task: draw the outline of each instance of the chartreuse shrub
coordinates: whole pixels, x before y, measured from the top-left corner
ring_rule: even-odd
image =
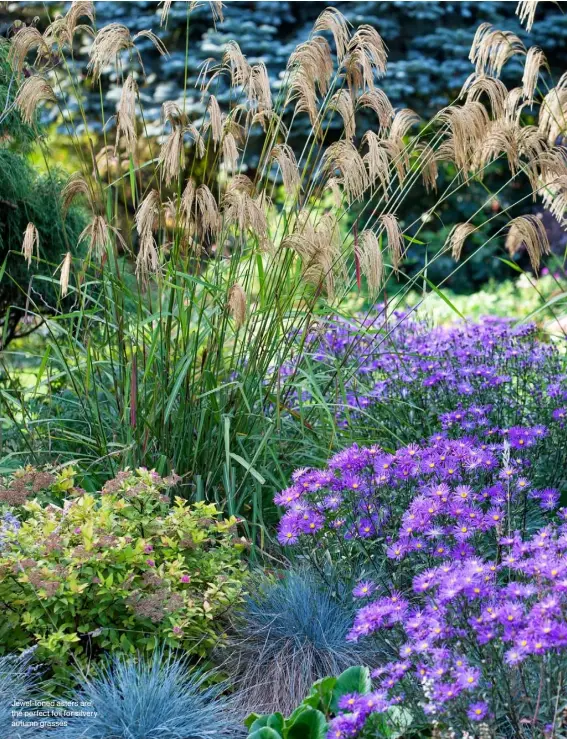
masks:
[[[50,663],[57,676],[73,663],[84,664],[107,650],[129,653],[154,649],[158,643],[203,656],[218,639],[216,618],[239,599],[244,572],[239,555],[244,543],[235,533],[236,519],[220,519],[214,505],[201,502],[191,505],[179,497],[171,501],[167,488],[177,482],[175,478],[162,479],[154,471],[122,471],[97,494],[88,494],[75,486],[68,470],[55,477],[28,470],[5,486],[0,495],[17,512],[4,523],[0,553],[0,600],[4,605],[0,642],[5,652],[36,646],[38,660]],[[63,485],[69,496],[61,506],[48,501]],[[26,498],[30,491],[48,483],[40,498]]]
[[[157,739],[235,739],[246,732],[232,700],[222,695],[224,685],[213,683],[212,676],[204,672],[192,672],[186,659],[179,659],[159,647],[149,658],[134,660],[123,655],[115,657],[100,670],[98,675],[91,679],[83,679],[78,689],[71,697],[75,704],[89,706],[88,710],[97,713],[94,717],[83,718],[79,716],[70,718],[66,727],[58,732],[57,739]]]
[[[370,674],[367,667],[355,666],[349,668],[337,677],[326,677],[315,682],[309,693],[297,708],[286,718],[279,712],[261,716],[254,713],[247,718],[245,723],[249,730],[249,739],[323,739],[335,737],[331,722],[341,709],[347,709],[355,702],[364,702],[378,710],[383,701],[379,695],[371,692]],[[412,721],[409,713],[396,706],[390,706],[381,714],[375,714],[371,725],[367,726],[369,733],[365,736],[394,738],[401,735],[400,732]],[[341,737],[350,736],[341,731],[335,735]]]

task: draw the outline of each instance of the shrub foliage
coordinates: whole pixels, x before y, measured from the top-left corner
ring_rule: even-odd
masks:
[[[69,496],[61,506],[36,498],[26,499],[29,488],[50,482],[29,469],[6,486],[1,494],[5,501],[16,504],[16,524],[4,526],[0,556],[0,598],[5,607],[0,636],[3,650],[37,647],[37,659],[50,662],[56,670],[100,656],[103,649],[133,654],[138,650],[152,650],[160,643],[203,656],[218,639],[217,617],[238,600],[244,573],[239,553],[243,545],[236,535],[236,519],[220,520],[215,506],[200,502],[191,506],[178,497],[171,505],[166,489],[174,480],[163,480],[153,472],[143,470],[122,472],[94,496],[69,485]],[[64,478],[67,484],[73,480],[68,475]]]

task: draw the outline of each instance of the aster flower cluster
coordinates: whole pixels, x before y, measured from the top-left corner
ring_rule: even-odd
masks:
[[[389,632],[388,643],[399,651],[393,660],[374,671],[373,676],[377,681],[376,695],[381,697],[380,710],[398,701],[418,685],[421,692],[420,706],[424,713],[438,717],[448,713],[453,720],[460,715],[464,723],[505,717],[518,730],[528,720],[542,732],[553,721],[558,685],[550,685],[550,679],[567,667],[567,525],[563,522],[545,527],[525,541],[518,532],[500,539],[498,557],[494,559],[472,556],[462,560],[447,560],[416,575],[411,590],[405,596],[397,592],[382,596],[359,610],[349,637],[354,641],[371,634]],[[347,713],[356,714],[357,730],[365,723],[355,700]],[[330,736],[356,736],[343,730]],[[333,728],[348,726],[346,717]],[[355,716],[348,719],[355,725]]]
[[[17,531],[21,525],[20,521],[9,509],[2,514],[0,521],[0,550],[4,548],[6,541],[7,535]]]
[[[561,427],[561,419],[552,419],[549,425],[519,426],[495,429],[483,442],[473,435],[449,438],[449,430],[440,431],[423,444],[410,444],[390,454],[376,445],[364,449],[355,445],[333,456],[324,470],[302,469],[294,473],[291,486],[277,495],[275,501],[285,509],[277,534],[282,544],[299,546],[312,555],[323,549],[339,567],[342,561],[364,575],[352,591],[355,598],[368,600],[358,611],[348,639],[378,638],[391,654],[391,661],[375,670],[376,689],[371,696],[351,696],[352,701],[332,723],[329,738],[356,736],[372,714],[400,702],[412,702],[422,715],[447,716],[470,729],[472,723],[505,719],[517,727],[529,717],[539,728],[552,721],[555,696],[547,679],[567,664],[563,651],[567,645],[567,518],[560,506],[560,490],[547,485],[555,470],[537,461]]]
[[[335,388],[332,378],[339,371],[345,392],[333,400],[338,424],[346,435],[355,434],[361,421],[377,440],[391,443],[393,432],[405,442],[418,441],[444,427],[454,435],[466,433],[482,438],[496,427],[533,426],[567,418],[567,370],[564,354],[558,346],[539,341],[535,324],[514,326],[510,320],[488,317],[476,324],[465,322],[432,328],[426,323],[402,312],[394,312],[386,318],[383,310],[354,322],[340,318],[307,335],[303,352],[279,370],[287,406],[295,410],[302,406],[304,413],[311,400],[317,405],[315,394],[302,380],[307,377],[318,385],[318,396],[328,388]],[[303,365],[309,365],[309,372],[303,372]]]
[[[464,558],[475,552],[474,544],[480,535],[483,541],[490,532],[493,543],[504,532],[539,521],[544,513],[558,507],[559,490],[549,487],[536,487],[533,477],[546,483],[545,474],[534,475],[539,449],[545,445],[548,428],[523,428],[502,429],[489,443],[480,443],[474,436],[450,440],[444,432],[434,435],[426,444],[411,444],[391,454],[376,446],[361,448],[355,445],[333,456],[324,470],[300,469],[293,474],[292,485],[275,496],[275,503],[286,509],[279,523],[278,538],[283,545],[304,543],[313,548],[306,538],[313,537],[332,550],[338,543],[356,540],[376,540],[383,544],[388,558],[398,560],[415,551],[437,557],[450,556]]]

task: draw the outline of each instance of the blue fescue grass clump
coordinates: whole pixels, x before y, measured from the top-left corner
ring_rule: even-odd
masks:
[[[36,673],[30,665],[30,661],[27,657],[18,655],[8,655],[0,657],[0,736],[12,739],[30,739],[36,735],[33,728],[13,725],[13,721],[24,720],[12,715],[12,711],[25,710],[14,706],[14,701],[27,701],[36,697]]]
[[[228,737],[235,739],[243,733],[241,720],[234,708],[233,702],[222,695],[223,685],[207,685],[207,672],[192,672],[188,662],[162,650],[156,650],[150,660],[116,657],[92,679],[85,679],[72,698],[83,709],[72,709],[96,712],[94,717],[73,717],[65,729],[57,734],[57,739],[218,739]]]
[[[233,621],[227,662],[235,683],[239,686],[241,701],[247,710],[265,713],[279,711],[287,715],[298,705],[308,692],[314,681],[328,675],[338,675],[349,666],[361,663],[362,653],[357,644],[347,643],[346,638],[352,622],[353,609],[349,601],[333,593],[334,588],[324,583],[309,570],[289,571],[280,581],[261,581],[252,589],[238,615]],[[365,652],[365,662],[369,660],[369,653]]]

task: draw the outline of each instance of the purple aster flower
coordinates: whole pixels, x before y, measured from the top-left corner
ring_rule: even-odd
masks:
[[[488,714],[488,705],[484,702],[476,702],[470,704],[468,708],[467,713],[468,718],[474,721],[482,721]]]
[[[375,590],[375,585],[370,581],[363,581],[358,583],[353,590],[353,596],[356,598],[360,598],[369,597]]]

